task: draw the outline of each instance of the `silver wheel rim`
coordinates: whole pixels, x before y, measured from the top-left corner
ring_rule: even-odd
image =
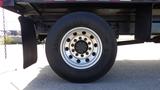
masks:
[[[95,65],[99,60],[101,56],[102,52],[102,44],[101,40],[97,34],[97,33],[90,29],[85,27],[77,27],[68,31],[64,36],[61,41],[60,48],[61,55],[66,64],[67,64],[72,67],[76,69],[86,69],[91,67]]]

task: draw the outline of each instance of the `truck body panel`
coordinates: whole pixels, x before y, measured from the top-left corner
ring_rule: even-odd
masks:
[[[155,34],[159,33],[160,31],[160,30],[157,29],[160,21],[160,0],[1,0],[2,3],[3,1],[3,7],[10,10],[20,14],[26,17],[31,17],[36,22],[37,28],[37,33],[44,34],[46,34],[51,26],[60,18],[65,15],[72,12],[77,11],[87,11],[95,13],[100,16],[104,18],[111,26],[116,32],[117,30],[119,34],[134,34],[135,30],[135,13],[136,9],[140,8],[144,6],[152,5],[152,22],[153,26],[156,26],[157,28],[153,27],[152,28],[152,33]]]

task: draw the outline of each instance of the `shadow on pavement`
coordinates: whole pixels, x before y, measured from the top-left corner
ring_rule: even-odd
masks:
[[[126,60],[122,61],[116,61],[116,62],[113,67],[108,74],[107,74],[102,78],[99,80],[95,82],[85,84],[81,84],[71,83],[61,79],[53,72],[49,66],[47,66],[43,68],[42,69],[37,77],[27,85],[24,90],[107,90],[105,89],[110,90],[136,90],[159,90],[160,88],[160,61],[154,61],[156,60],[150,61],[133,61]]]

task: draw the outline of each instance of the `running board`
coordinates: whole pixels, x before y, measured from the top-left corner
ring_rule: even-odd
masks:
[[[136,44],[143,43],[145,42],[135,40],[131,40],[129,41],[123,41],[117,42],[118,46],[125,45]]]

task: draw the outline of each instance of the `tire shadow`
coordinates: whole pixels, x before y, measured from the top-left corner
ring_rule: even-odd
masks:
[[[84,90],[82,89],[89,90],[129,90],[127,89],[132,90],[159,90],[160,88],[160,61],[151,60],[144,61],[146,60],[137,60],[133,61],[127,60],[123,60],[125,61],[116,61],[114,65],[108,74],[107,74],[102,78],[101,79],[91,83],[82,84],[72,83],[66,81],[62,79],[55,74],[50,67],[51,66],[46,66],[43,68],[41,70],[38,76],[27,85],[24,89],[25,90]]]

